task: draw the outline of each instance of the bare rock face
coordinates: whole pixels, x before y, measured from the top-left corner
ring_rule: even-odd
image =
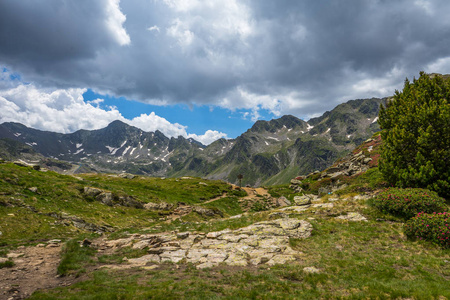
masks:
[[[222,263],[233,266],[241,266],[265,264],[270,265],[280,264],[297,260],[299,254],[289,246],[289,238],[305,239],[310,236],[313,228],[309,222],[292,218],[284,218],[282,219],[260,222],[235,230],[225,230],[206,234],[200,233],[180,233],[176,234],[168,233],[149,235],[132,236],[129,238],[106,242],[106,247],[116,248],[131,247],[138,249],[148,249],[149,254],[139,258],[129,259],[128,263],[138,267],[167,261],[176,263],[184,261],[196,264],[198,269],[212,267]]]

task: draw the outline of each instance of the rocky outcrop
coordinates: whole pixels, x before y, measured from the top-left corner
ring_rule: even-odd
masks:
[[[176,263],[182,261],[196,264],[198,268],[212,267],[222,263],[233,266],[241,266],[265,264],[269,265],[282,264],[288,261],[296,261],[300,253],[293,250],[289,245],[289,238],[305,239],[310,236],[313,228],[309,222],[291,218],[284,218],[275,220],[259,222],[249,226],[235,230],[227,230],[205,233],[190,232],[174,233],[165,233],[150,235],[134,235],[129,238],[105,242],[105,246],[111,248],[131,247],[135,249],[148,249],[148,254],[138,258],[128,259],[128,263],[137,266],[144,266],[148,264],[158,264],[166,261]]]
[[[86,196],[93,198],[98,201],[106,205],[111,206],[118,205],[128,207],[132,207],[140,209],[144,208],[144,204],[128,195],[118,195],[114,193],[100,189],[92,187],[84,187],[83,191]]]

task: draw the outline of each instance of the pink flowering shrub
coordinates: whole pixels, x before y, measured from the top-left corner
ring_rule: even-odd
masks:
[[[405,233],[409,238],[413,239],[428,240],[445,248],[450,248],[450,213],[442,212],[444,213],[431,213],[433,214],[420,213],[415,217],[406,222],[404,229]]]
[[[427,213],[440,212],[446,212],[448,209],[444,199],[438,196],[435,192],[424,189],[416,188],[408,188],[404,189],[398,188],[388,188],[377,195],[372,202],[375,207],[380,210],[404,218],[409,219],[421,212]]]

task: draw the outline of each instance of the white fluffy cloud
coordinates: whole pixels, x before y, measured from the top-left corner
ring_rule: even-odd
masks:
[[[216,131],[208,130],[202,135],[188,134],[187,127],[177,123],[173,124],[153,112],[149,114],[143,114],[132,119],[126,119],[122,115],[115,107],[110,107],[106,110],[99,107],[103,100],[97,99],[86,103],[83,98],[84,89],[65,89],[48,90],[40,89],[32,84],[19,84],[12,88],[0,90],[0,123],[7,122],[18,122],[30,127],[42,130],[52,131],[64,133],[69,133],[81,129],[99,129],[105,127],[111,122],[115,120],[120,120],[145,131],[160,131],[169,137],[175,137],[182,136],[186,138],[193,138],[206,145],[222,137],[226,138],[227,134]]]

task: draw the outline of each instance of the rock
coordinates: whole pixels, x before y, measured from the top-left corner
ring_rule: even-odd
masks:
[[[148,264],[149,263],[159,263],[161,262],[161,258],[157,255],[152,254],[148,254],[138,258],[129,259],[127,260],[129,264],[144,266]]]
[[[291,255],[276,255],[266,263],[268,264],[266,265],[272,266],[278,264],[284,264],[289,261],[294,261],[295,259],[295,257]]]
[[[100,202],[108,206],[113,206],[113,199],[114,201],[113,194],[110,192],[102,192],[98,195],[97,195],[96,199]]]
[[[89,247],[92,243],[91,241],[86,238],[82,241],[81,245],[84,247]]]
[[[286,197],[282,196],[281,197],[277,199],[277,205],[282,207],[291,205],[291,201],[289,201]]]
[[[367,222],[367,218],[356,212],[350,212],[346,215],[342,215],[337,217],[337,219],[341,219],[351,221],[363,221]]]
[[[314,267],[305,267],[304,269],[303,267],[303,272],[311,274],[316,274],[320,273],[320,270]]]
[[[5,263],[10,260],[7,258],[0,257],[0,263]]]
[[[180,232],[182,233],[177,233],[177,238],[180,239],[185,239],[189,237],[190,233],[188,232]]]
[[[87,196],[94,197],[95,197],[103,192],[103,190],[97,188],[89,187],[84,187],[84,192]]]
[[[145,204],[142,206],[146,209],[151,210],[170,210],[175,207],[174,206],[173,204],[165,203],[167,202],[155,203],[149,202]]]
[[[126,173],[122,173],[122,174],[117,175],[122,178],[129,179],[133,179],[137,176],[135,175]]]
[[[213,216],[217,214],[221,216],[223,216],[221,212],[218,210],[211,209],[197,206],[195,206],[194,208],[193,206],[193,211],[198,213],[199,214],[203,216]]]
[[[5,256],[7,256],[7,258],[12,258],[12,259],[21,257],[25,255],[25,253],[9,253]]]
[[[296,185],[300,185],[302,182],[301,181],[296,179],[292,179],[290,182],[291,184]]]
[[[161,262],[167,261],[171,262],[176,263],[180,261],[184,258],[186,257],[186,250],[181,249],[181,250],[170,251],[166,251],[160,254]]]
[[[211,268],[217,265],[210,262],[206,262],[201,264],[200,264],[196,266],[196,269],[200,269]]]
[[[37,193],[38,192],[38,188],[36,187],[31,187],[27,189],[34,193]]]
[[[313,204],[312,207],[317,208],[325,208],[330,209],[334,207],[334,204],[332,203],[316,203],[318,204]]]
[[[46,243],[49,244],[57,244],[61,243],[61,240],[59,239],[54,239],[50,240]]]
[[[200,185],[208,186],[209,185],[203,182],[199,182],[199,186]]]
[[[269,219],[276,219],[281,217],[282,218],[287,218],[288,216],[288,214],[281,212],[274,212],[269,214]]]
[[[294,199],[293,198],[295,204],[299,206],[311,204],[311,200],[308,196],[304,195],[305,196],[295,196]]]
[[[367,164],[371,162],[372,160],[372,158],[365,158],[363,161],[364,164]]]

